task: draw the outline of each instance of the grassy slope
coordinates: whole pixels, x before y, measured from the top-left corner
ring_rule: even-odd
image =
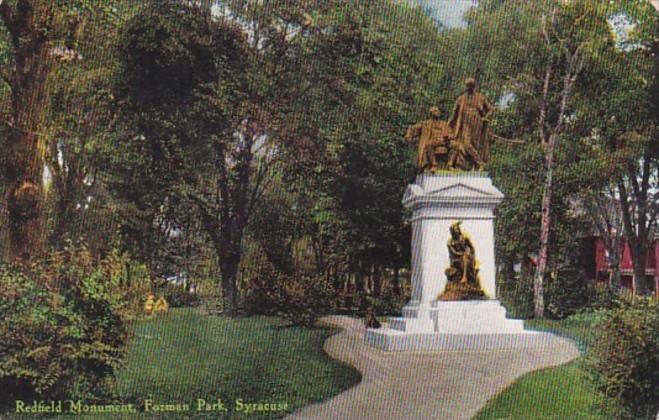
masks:
[[[581,362],[577,360],[566,365],[532,372],[519,379],[489,402],[475,418],[484,419],[605,419],[598,411],[597,391],[588,381],[581,367]],[[590,322],[567,319],[562,321],[540,320],[525,321],[526,328],[550,331],[576,340],[582,353],[594,339],[594,330]]]
[[[337,394],[360,380],[358,372],[329,358],[322,350],[323,341],[332,333],[325,329],[288,328],[281,320],[267,317],[256,317],[237,319],[207,316],[193,310],[174,310],[164,319],[156,319],[136,324],[136,340],[132,343],[125,368],[118,373],[114,388],[121,401],[143,401],[149,397],[157,402],[194,404],[197,398],[212,399],[220,397],[231,411],[237,397],[252,402],[287,402],[292,410],[316,401],[323,400]],[[181,414],[180,418],[198,417],[198,412]],[[234,411],[231,416],[239,416]]]

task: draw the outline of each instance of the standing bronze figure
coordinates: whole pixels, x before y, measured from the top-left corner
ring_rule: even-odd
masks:
[[[457,150],[451,163],[455,166],[471,166],[475,163],[479,170],[483,165],[489,161],[490,155],[489,124],[491,115],[495,108],[486,97],[476,90],[476,80],[470,77],[465,82],[466,90],[456,101],[451,119],[449,121],[449,125],[453,130],[456,141],[462,146],[462,150]]]

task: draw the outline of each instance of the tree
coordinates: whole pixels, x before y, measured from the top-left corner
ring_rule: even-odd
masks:
[[[53,6],[45,3],[27,0],[19,0],[12,6],[6,0],[0,4],[0,16],[5,27],[9,33],[13,52],[12,63],[3,69],[2,77],[11,90],[11,112],[8,123],[3,129],[6,138],[5,147],[6,152],[3,164],[5,180],[8,186],[6,202],[10,229],[10,257],[29,259],[34,253],[38,253],[42,242],[42,230],[41,209],[43,197],[42,175],[43,169],[43,159],[39,149],[43,147],[38,136],[42,114],[47,99],[46,80],[53,63],[51,52],[51,42],[61,35],[53,24]]]
[[[272,177],[271,188],[288,193],[296,206],[296,213],[313,249],[317,269],[333,279],[338,288],[344,280],[355,277],[359,287],[370,277],[376,293],[385,269],[391,268],[395,271],[407,262],[405,249],[409,246],[409,232],[402,219],[401,192],[413,176],[412,151],[400,140],[405,129],[436,100],[443,73],[436,47],[441,42],[434,21],[420,10],[387,2],[338,2],[300,1],[296,2],[271,2],[266,6],[257,2],[229,2],[232,13],[226,18],[239,20],[254,33],[250,45],[254,60],[269,69],[265,103],[287,116],[276,124],[264,125],[265,131],[277,146],[280,176]],[[275,101],[271,96],[273,91],[287,99]],[[285,260],[277,251],[272,257],[277,261]],[[277,58],[277,67],[268,65],[273,56]],[[263,232],[263,225],[255,225],[251,229]],[[389,30],[392,26],[399,28],[395,33]]]
[[[641,41],[644,47],[639,49],[646,59],[653,60],[651,75],[648,88],[649,94],[649,104],[640,110],[646,110],[647,121],[632,135],[641,135],[641,159],[626,162],[626,173],[617,179],[626,238],[630,247],[634,271],[633,280],[635,293],[647,294],[647,283],[645,273],[648,246],[651,241],[650,235],[657,226],[657,219],[659,215],[659,199],[657,191],[659,183],[659,111],[659,16],[645,4],[639,7],[641,14],[634,14],[641,17],[637,22],[637,42]],[[638,57],[640,62],[644,57]]]
[[[117,166],[119,174],[114,183],[118,197],[130,204],[133,214],[124,225],[124,231],[138,247],[148,237],[156,239],[162,230],[153,228],[170,221],[178,206],[195,209],[214,247],[220,268],[222,294],[229,311],[237,306],[237,279],[243,235],[253,203],[251,189],[255,166],[256,140],[261,136],[253,131],[254,125],[243,113],[250,108],[245,101],[247,64],[245,50],[245,37],[235,25],[215,20],[198,6],[169,2],[164,5],[151,3],[126,24],[120,47],[122,66],[116,92],[124,121],[125,133],[118,145]]]
[[[2,128],[5,141],[2,166],[6,185],[6,202],[10,235],[9,258],[27,260],[40,253],[44,243],[44,222],[43,218],[44,198],[43,179],[44,163],[44,152],[47,148],[47,139],[42,132],[49,103],[49,78],[54,68],[60,63],[78,59],[78,53],[75,49],[85,16],[106,14],[109,9],[98,7],[82,0],[64,4],[34,0],[0,1],[0,21],[9,36],[11,50],[9,59],[5,61],[1,74],[3,81],[10,90],[10,113]]]
[[[597,67],[584,90],[580,113],[595,122],[593,133],[583,133],[583,140],[593,142],[597,146],[594,151],[599,169],[594,178],[604,191],[609,191],[610,200],[619,210],[621,225],[617,230],[623,232],[631,253],[634,271],[634,291],[643,295],[647,290],[645,271],[646,260],[651,233],[656,225],[657,211],[657,199],[653,195],[658,185],[657,134],[659,108],[658,103],[657,56],[659,52],[658,31],[658,17],[647,2],[623,1],[608,10],[610,15],[618,18],[616,42],[608,44],[598,58]],[[601,233],[611,257],[615,257],[620,251],[615,237],[605,233],[610,227]],[[596,221],[611,220],[603,208],[594,214]]]
[[[550,262],[550,245],[553,232],[552,208],[556,199],[557,153],[567,142],[582,122],[577,118],[575,102],[584,80],[592,69],[594,59],[611,39],[608,23],[608,2],[592,2],[580,1],[562,2],[549,0],[540,2],[496,1],[481,1],[468,18],[468,25],[483,29],[474,35],[472,42],[478,42],[482,50],[487,51],[487,56],[480,60],[482,76],[485,80],[499,81],[501,91],[510,93],[518,113],[514,118],[512,126],[507,127],[517,138],[536,139],[543,149],[542,182],[542,198],[540,204],[540,227],[537,252],[537,263],[534,281],[535,311],[536,316],[542,317],[544,313],[544,284]],[[517,10],[514,17],[499,18],[498,12],[504,8]]]

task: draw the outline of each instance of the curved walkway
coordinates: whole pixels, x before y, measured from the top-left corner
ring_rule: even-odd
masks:
[[[343,316],[331,316],[323,319],[326,324],[344,329],[325,342],[324,349],[332,357],[353,366],[362,373],[362,382],[326,402],[310,405],[291,415],[290,419],[468,419],[474,416],[485,403],[521,375],[534,370],[563,364],[578,357],[579,353],[574,343],[566,339],[557,339],[552,347],[528,350],[415,353],[387,353],[369,346],[364,341],[365,331],[362,320]]]

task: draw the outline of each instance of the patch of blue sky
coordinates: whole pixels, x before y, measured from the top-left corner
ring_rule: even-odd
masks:
[[[451,28],[456,27],[465,26],[464,13],[470,8],[477,5],[478,1],[476,0],[407,0],[412,4],[421,6],[423,8],[432,16],[445,27]]]

